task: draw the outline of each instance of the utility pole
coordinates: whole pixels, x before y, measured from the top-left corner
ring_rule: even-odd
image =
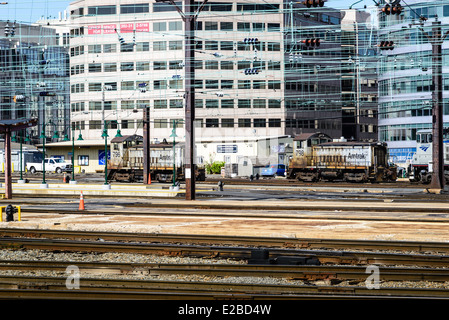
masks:
[[[185,123],[186,127],[185,144],[185,172],[186,194],[186,200],[195,200],[196,193],[195,190],[195,163],[194,159],[195,149],[194,127],[195,111],[195,94],[194,85],[195,79],[194,62],[195,52],[194,54],[195,44],[194,40],[195,36],[195,26],[196,16],[194,12],[194,0],[185,0],[185,15],[184,19],[185,25],[185,102]]]
[[[184,22],[185,27],[185,128],[186,132],[185,137],[185,173],[186,195],[186,200],[195,200],[196,193],[195,190],[195,144],[194,131],[195,109],[195,92],[194,88],[195,76],[194,64],[195,52],[195,25],[198,15],[204,7],[208,0],[204,0],[195,12],[196,4],[194,0],[184,0],[184,13],[176,4],[173,0],[154,0],[157,2],[164,2],[172,4],[180,14]]]
[[[150,142],[150,106],[145,105],[143,113],[143,157],[144,161],[143,174],[143,183],[148,184],[150,180],[151,170],[151,165]]]
[[[432,36],[427,33],[420,27],[421,30],[429,40],[432,46],[432,84],[433,88],[432,97],[432,101],[433,105],[432,110],[432,155],[433,167],[431,184],[430,184],[429,189],[443,190],[445,185],[444,168],[443,145],[443,108],[442,104],[443,98],[443,87],[442,64],[442,44],[449,32],[448,30],[442,37],[441,26],[441,21],[434,21],[432,24]]]

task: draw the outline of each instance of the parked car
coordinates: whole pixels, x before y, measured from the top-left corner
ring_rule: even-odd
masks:
[[[262,169],[261,174],[263,176],[273,176],[277,175],[280,176],[284,176],[285,174],[286,166],[283,164],[271,164]]]
[[[71,172],[72,170],[72,164],[64,161],[64,160],[57,158],[46,158],[45,161],[45,171],[60,173],[65,172]],[[28,172],[35,173],[39,171],[43,172],[43,162],[39,162],[35,163],[33,162],[29,162],[26,167]]]

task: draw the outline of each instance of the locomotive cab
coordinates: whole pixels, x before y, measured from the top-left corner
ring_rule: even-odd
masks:
[[[289,167],[288,178],[295,179],[293,178],[308,180],[312,180],[316,179],[316,172],[306,172],[304,169],[311,166],[314,166],[314,158],[313,147],[322,143],[332,141],[331,137],[323,133],[317,132],[319,133],[304,133],[297,136],[293,139],[293,143],[294,147],[293,155],[289,162]]]
[[[409,173],[409,180],[413,182],[430,183],[432,177],[433,143],[432,129],[417,130],[416,139],[416,152],[413,158]],[[449,178],[449,166],[448,162],[449,148],[449,134],[446,129],[443,132],[444,174],[447,181]]]
[[[116,137],[111,140],[111,156],[108,162],[108,166],[112,169],[117,169],[129,166],[129,156],[128,152],[129,148],[141,145],[143,141],[143,137],[138,135],[129,135],[121,137]]]

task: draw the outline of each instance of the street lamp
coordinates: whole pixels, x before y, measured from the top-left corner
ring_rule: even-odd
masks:
[[[19,165],[20,171],[20,178],[18,181],[18,183],[25,183],[25,181],[23,178],[23,164],[22,166],[23,160],[23,151],[22,146],[23,142],[27,142],[31,140],[30,139],[28,135],[26,134],[25,138],[23,137],[22,132],[23,131],[20,131],[20,135],[18,137],[14,135],[10,141],[17,142],[17,138],[19,139],[20,145]]]
[[[119,123],[115,120],[110,120],[112,121],[104,121],[104,128],[101,137],[104,138],[105,142],[105,153],[104,157],[105,167],[105,181],[103,187],[103,189],[110,189],[110,185],[108,184],[107,177],[108,173],[107,160],[107,139],[108,135],[107,128],[109,124],[114,122],[118,124]],[[120,130],[118,129],[116,134],[115,137],[122,137]]]
[[[175,139],[177,136],[176,134],[177,120],[173,119],[173,126],[172,133],[169,137],[173,137],[173,184],[171,188],[173,190],[175,189],[176,185],[176,165],[175,158],[176,154],[175,145]]]
[[[45,135],[45,131],[46,123],[43,123],[42,128],[41,134],[39,138],[43,139],[43,157],[42,161],[43,173],[43,178],[42,183],[40,187],[43,188],[47,188],[48,186],[48,185],[45,180],[45,142],[47,137]]]
[[[72,179],[70,182],[70,184],[75,184],[77,183],[75,179],[74,170],[75,170],[74,168],[75,160],[74,162],[75,156],[75,129],[73,126],[72,131]],[[79,141],[84,140],[82,136],[80,128],[78,126],[78,128],[80,131],[79,135],[77,140]],[[69,141],[69,140],[67,133],[64,137],[63,141]]]
[[[42,129],[41,134],[39,138],[43,139],[43,160],[42,164],[43,172],[43,178],[42,183],[40,187],[43,188],[48,188],[48,184],[46,182],[45,177],[46,173],[45,166],[45,160],[46,156],[45,151],[45,143],[47,138],[45,134],[46,130],[46,125],[48,124],[56,126],[50,119],[46,124],[45,121],[42,125]],[[57,131],[55,130],[53,135],[52,138],[55,139],[59,139],[59,135]]]

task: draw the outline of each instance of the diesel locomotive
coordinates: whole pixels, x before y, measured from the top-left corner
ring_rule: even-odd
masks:
[[[111,140],[111,157],[108,161],[108,180],[114,180],[124,182],[129,182],[142,181],[149,178],[143,176],[144,156],[143,143],[143,137],[138,135],[127,135],[129,136],[116,137]],[[166,182],[173,182],[173,175],[175,171],[175,180],[180,181],[185,180],[184,149],[184,144],[180,143],[175,145],[175,150],[173,150],[173,144],[165,141],[165,138],[163,142],[150,145],[150,169],[151,181]],[[198,181],[204,181],[206,176],[205,173],[205,168],[197,165],[195,172],[195,179]]]
[[[329,136],[323,133],[307,133],[298,135],[294,139],[294,146],[293,155],[289,162],[288,178],[303,181],[332,181],[336,180],[352,182],[383,182],[396,181],[397,177],[397,167],[388,163],[388,155],[386,143],[378,142],[366,142],[346,141],[342,139],[335,141]]]

